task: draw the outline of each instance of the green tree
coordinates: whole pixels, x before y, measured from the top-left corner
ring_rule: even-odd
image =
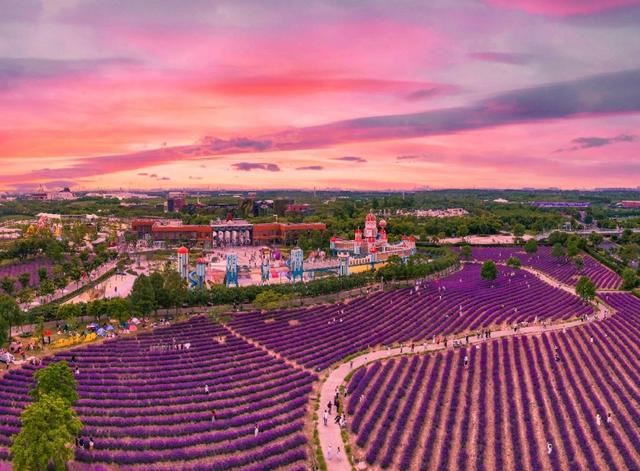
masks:
[[[524,249],[526,253],[533,253],[537,252],[538,248],[537,241],[534,239],[530,239],[524,244]]]
[[[41,267],[37,270],[39,281],[42,282],[47,279],[48,279],[48,272],[46,268],[42,267]]]
[[[7,275],[0,280],[0,286],[6,294],[11,295],[13,295],[14,292],[16,279]]]
[[[49,364],[47,367],[37,370],[34,375],[35,386],[29,393],[37,402],[45,395],[57,396],[67,402],[70,406],[76,403],[78,399],[77,388],[77,383],[72,371],[66,361],[60,361]]]
[[[66,470],[66,462],[74,458],[74,450],[73,446],[75,438],[82,429],[82,424],[74,411],[66,401],[57,395],[43,394],[40,398],[25,409],[21,415],[21,428],[20,433],[12,437],[11,453],[14,471],[45,471],[51,464],[55,470]]]
[[[620,249],[619,254],[624,263],[627,264],[632,261],[638,258],[640,251],[640,247],[636,244],[631,243],[626,245],[625,245]]]
[[[174,270],[168,270],[164,276],[164,291],[170,302],[170,306],[177,308],[181,306],[186,299],[187,291],[186,281],[182,278],[178,272]]]
[[[552,251],[551,253],[553,257],[559,258],[563,256],[564,254],[564,249],[560,242],[558,242],[553,245]]]
[[[518,258],[511,256],[507,261],[507,265],[514,268],[520,268],[521,266],[521,262]]]
[[[153,287],[152,287],[148,277],[143,274],[136,278],[132,288],[129,298],[134,311],[143,317],[149,315],[155,308],[156,304]]]
[[[114,318],[122,323],[126,321],[131,317],[132,305],[129,299],[123,298],[113,298],[107,302],[106,307],[107,311],[106,313],[110,318]]]
[[[11,327],[20,323],[22,316],[22,312],[15,299],[5,294],[0,294],[0,346],[6,344],[10,337]]]
[[[82,315],[82,309],[80,305],[75,303],[69,303],[61,305],[58,309],[56,316],[57,320],[67,320],[69,324],[76,322],[78,318]]]
[[[40,296],[47,296],[53,294],[55,291],[55,286],[53,282],[49,279],[45,279],[45,280],[41,282],[38,288],[38,292]]]
[[[637,275],[633,269],[627,267],[623,270],[622,274],[623,284],[623,289],[629,290],[634,288],[637,284]]]
[[[593,300],[595,298],[596,290],[595,284],[586,276],[582,276],[576,285],[576,294],[582,299],[586,301]]]
[[[20,303],[23,304],[29,303],[34,300],[35,294],[34,290],[28,287],[25,287],[25,288],[18,292],[17,298]]]
[[[575,257],[580,251],[579,247],[576,241],[572,241],[567,244],[567,256],[571,257]]]
[[[258,294],[255,298],[253,304],[260,309],[270,310],[275,309],[281,307],[283,303],[290,299],[290,295],[282,294],[269,289]]]
[[[524,225],[520,224],[516,224],[513,228],[513,234],[516,238],[520,238],[524,236],[525,230],[525,229]]]
[[[579,271],[583,269],[584,265],[584,261],[582,257],[577,256],[573,258],[573,260],[577,270]]]
[[[22,273],[18,276],[18,279],[23,289],[25,289],[29,287],[29,285],[31,277],[30,273],[26,272]]]
[[[467,260],[471,259],[472,255],[472,250],[470,246],[469,245],[465,245],[461,247],[460,252],[460,257],[465,260]]]
[[[603,236],[600,234],[596,232],[592,232],[588,237],[590,245],[597,247],[603,240]]]
[[[149,277],[150,282],[153,289],[156,303],[156,308],[167,308],[171,306],[171,301],[169,296],[165,288],[165,280],[163,275],[164,274],[158,271],[154,271]]]
[[[481,270],[481,277],[482,279],[491,281],[497,279],[498,270],[495,262],[491,260],[488,260],[483,263]]]

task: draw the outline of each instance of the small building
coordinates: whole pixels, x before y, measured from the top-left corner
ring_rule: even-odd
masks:
[[[636,200],[624,200],[619,203],[620,208],[629,209],[640,208],[640,201]]]

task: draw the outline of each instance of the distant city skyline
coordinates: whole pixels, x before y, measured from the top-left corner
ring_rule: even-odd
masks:
[[[220,187],[242,191],[270,189],[414,190],[418,188],[637,188],[640,175],[640,0],[415,0],[352,2],[337,0],[283,1],[138,0],[126,3],[108,0],[59,0],[55,2],[0,0],[0,191],[28,191],[42,185],[52,188],[131,190]]]

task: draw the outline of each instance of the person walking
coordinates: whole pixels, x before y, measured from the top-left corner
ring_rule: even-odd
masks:
[[[464,365],[465,369],[468,369],[469,361],[469,359],[467,355],[465,355],[464,360]]]
[[[350,369],[354,368],[353,367],[353,359],[351,359],[349,365]]]
[[[342,419],[342,415],[341,414],[337,414],[334,420],[335,425],[340,423]]]
[[[327,459],[330,460],[331,460],[332,448],[331,444],[329,444],[327,450]]]
[[[215,410],[212,410],[211,413],[211,421],[213,424],[216,420],[216,415]]]
[[[332,408],[332,403],[330,400],[327,405],[328,413],[331,414]]]
[[[547,442],[547,451],[548,455],[551,455],[552,453],[552,444],[549,442]]]
[[[607,415],[607,424],[612,424],[612,415],[610,411]]]
[[[257,436],[259,432],[259,428],[258,424],[256,424],[254,430],[254,437],[258,437]]]
[[[324,426],[327,426],[328,418],[329,415],[327,410],[326,408],[323,414],[323,418]]]
[[[204,389],[205,394],[209,395],[207,394],[209,394],[209,389],[208,384],[205,384]]]
[[[596,416],[596,422],[598,426],[600,426],[602,421],[601,422],[601,417],[599,413],[597,413]]]
[[[336,453],[336,458],[339,462],[341,458],[341,456],[340,448],[338,445]]]

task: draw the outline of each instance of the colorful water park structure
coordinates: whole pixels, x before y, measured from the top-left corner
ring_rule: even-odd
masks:
[[[207,280],[207,268],[208,262],[206,258],[203,257],[197,258],[195,270],[189,272],[189,250],[183,246],[177,249],[177,268],[181,278],[185,279],[188,281],[190,288],[204,287]]]
[[[403,235],[401,241],[394,243],[389,243],[386,231],[387,223],[383,218],[378,223],[375,214],[369,212],[365,219],[364,233],[360,228],[355,229],[354,239],[343,239],[335,236],[330,239],[330,247],[332,256],[337,256],[341,253],[347,253],[350,258],[358,258],[368,257],[375,262],[382,262],[395,255],[405,259],[414,254],[416,249],[416,240],[414,236],[407,236]]]

